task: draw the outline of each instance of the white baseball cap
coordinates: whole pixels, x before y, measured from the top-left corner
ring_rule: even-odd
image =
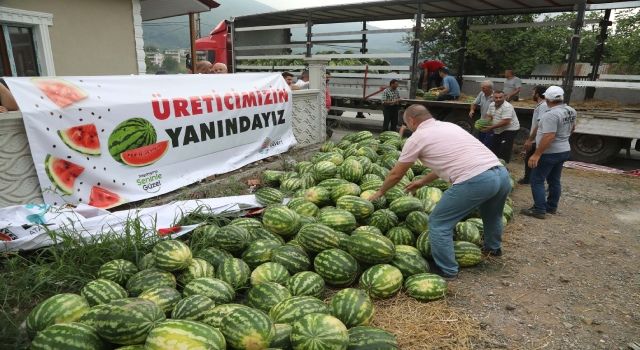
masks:
[[[549,87],[548,87],[543,95],[544,95],[545,99],[553,101],[563,101],[564,95],[564,91],[561,87],[557,86],[551,86]]]

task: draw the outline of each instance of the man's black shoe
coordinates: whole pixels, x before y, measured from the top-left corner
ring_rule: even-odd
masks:
[[[530,184],[529,180],[527,179],[522,178],[517,181],[518,184],[523,185]]]
[[[483,247],[482,252],[482,253],[488,256],[500,257],[502,254],[501,248],[500,248],[496,250],[484,249]]]
[[[546,212],[548,214],[557,214],[557,208],[553,209],[547,209]]]
[[[438,275],[447,281],[453,281],[457,279],[458,275],[459,274],[451,275],[446,273],[436,266],[433,266],[432,264],[430,271],[430,272]]]
[[[544,213],[540,213],[535,211],[531,208],[527,209],[522,209],[520,212],[521,214],[539,219],[545,219],[545,215]]]

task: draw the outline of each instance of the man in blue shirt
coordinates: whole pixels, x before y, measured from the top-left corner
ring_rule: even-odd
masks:
[[[439,87],[441,91],[437,98],[438,101],[453,100],[457,100],[460,95],[460,87],[457,81],[453,76],[449,75],[449,70],[445,66],[438,71],[442,79],[442,87]]]

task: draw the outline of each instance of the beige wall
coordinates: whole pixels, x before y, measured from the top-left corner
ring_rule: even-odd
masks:
[[[131,0],[1,0],[0,5],[5,7],[33,11],[44,12],[53,14],[53,25],[49,28],[56,75],[94,75],[137,74],[137,65]]]

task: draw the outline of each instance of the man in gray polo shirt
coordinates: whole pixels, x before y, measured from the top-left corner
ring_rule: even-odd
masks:
[[[570,156],[570,149],[569,138],[575,127],[577,115],[576,110],[563,103],[564,93],[562,87],[552,86],[546,90],[544,94],[549,110],[540,117],[536,137],[537,149],[529,159],[528,164],[532,168],[531,179],[531,187],[534,204],[532,208],[521,210],[522,214],[544,220],[546,213],[552,214],[556,213],[561,193],[561,175],[563,164]],[[545,199],[545,179],[548,185],[548,195]]]
[[[507,69],[505,72],[505,79],[504,86],[503,90],[505,94],[505,99],[510,102],[519,101],[519,93],[521,92],[522,82],[520,78],[516,77],[511,69]]]

